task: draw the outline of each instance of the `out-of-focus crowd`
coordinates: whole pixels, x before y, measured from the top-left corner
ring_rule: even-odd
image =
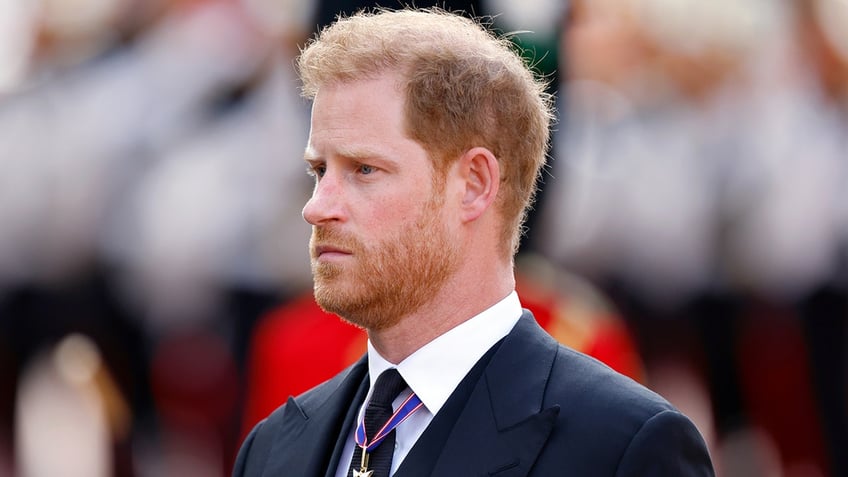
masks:
[[[309,285],[309,266],[303,247],[309,232],[299,213],[310,187],[299,160],[307,130],[308,106],[300,100],[291,62],[315,8],[308,2],[205,0],[0,0],[0,315],[0,475],[44,476],[165,475],[224,475],[237,439],[240,380],[239,348],[264,302]]]
[[[848,19],[848,2],[841,0],[744,1],[574,0],[565,16],[561,38],[560,123],[551,166],[532,241],[550,259],[602,287],[633,329],[652,385],[699,419],[720,475],[848,476],[848,365]],[[694,391],[703,385],[709,400],[705,403]]]
[[[299,213],[312,187],[300,159],[308,131],[309,105],[300,98],[292,61],[303,41],[336,15],[374,2],[271,0],[0,0],[0,476],[226,476],[243,432],[248,370],[258,357],[249,353],[257,328],[272,310],[309,291],[308,227]],[[705,435],[721,476],[827,477],[848,475],[848,119],[848,0],[482,0],[432,3],[490,16],[497,29],[508,32],[551,82],[559,112],[551,158],[521,254],[591,286],[630,331],[644,366],[644,381],[689,413]],[[570,301],[586,298],[571,285],[562,290]]]

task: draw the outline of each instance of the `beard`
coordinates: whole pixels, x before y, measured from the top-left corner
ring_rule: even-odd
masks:
[[[458,252],[438,214],[438,204],[431,200],[418,220],[405,226],[396,234],[369,246],[334,229],[314,226],[310,243],[315,298],[320,307],[326,311],[338,315],[350,323],[369,330],[382,330],[397,324],[403,317],[418,310],[434,297],[458,267]],[[316,244],[329,244],[352,252],[353,263],[335,263],[319,262],[315,254]]]

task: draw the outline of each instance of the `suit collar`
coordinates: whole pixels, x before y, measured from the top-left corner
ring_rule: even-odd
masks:
[[[478,475],[523,476],[527,475],[548,438],[559,413],[559,406],[543,408],[544,392],[559,345],[536,322],[530,313],[526,311],[522,317],[497,350],[470,395],[435,465],[432,475]]]
[[[500,350],[493,358],[485,373],[485,378],[489,387],[492,410],[499,430],[507,429],[542,411],[544,393],[558,348],[558,343],[549,336],[537,323],[528,310],[522,317],[505,340]]]
[[[422,401],[430,413],[437,414],[461,382],[494,344],[500,342],[514,327],[522,314],[521,305],[517,293],[513,291],[497,303],[444,333],[423,346],[397,364],[397,368],[410,387]],[[369,367],[373,385],[377,375],[391,364],[382,359],[369,344]]]

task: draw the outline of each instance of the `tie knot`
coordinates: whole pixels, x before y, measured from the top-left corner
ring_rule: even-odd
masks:
[[[373,392],[371,397],[370,404],[389,407],[390,408],[393,401],[407,386],[405,381],[396,368],[391,368],[381,373],[376,381]]]

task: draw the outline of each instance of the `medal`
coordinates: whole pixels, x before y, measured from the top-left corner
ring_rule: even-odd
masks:
[[[360,469],[358,472],[355,468],[353,471],[353,477],[371,477],[373,473],[373,470],[367,470],[368,458],[368,454],[365,448],[362,446],[362,457]]]
[[[423,406],[422,401],[413,393],[406,399],[383,426],[369,440],[367,436],[364,421],[360,421],[355,433],[355,441],[362,451],[362,457],[360,470],[353,469],[352,474],[353,477],[371,477],[374,471],[368,469],[368,462],[369,454],[381,444],[388,434]]]

